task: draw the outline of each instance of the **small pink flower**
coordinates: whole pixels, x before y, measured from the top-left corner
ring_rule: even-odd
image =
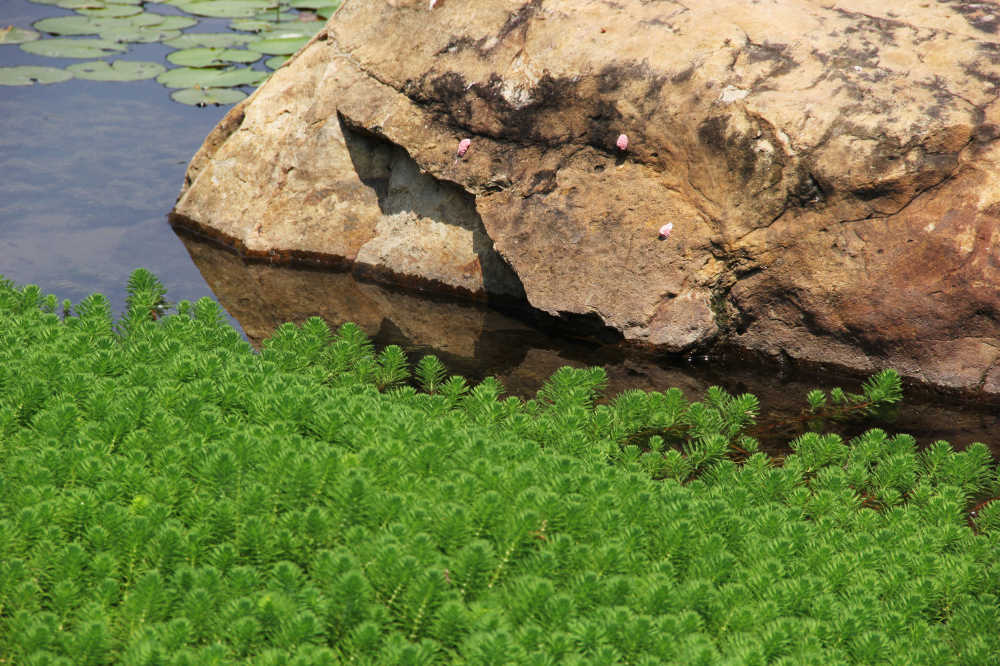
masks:
[[[471,146],[471,140],[467,138],[460,140],[457,151],[457,155],[459,158],[463,157]]]
[[[673,227],[673,223],[665,223],[659,230],[659,240],[666,240],[670,235],[672,231]]]
[[[629,144],[629,140],[626,134],[620,134],[616,141],[616,145],[618,149],[622,151],[627,151]]]

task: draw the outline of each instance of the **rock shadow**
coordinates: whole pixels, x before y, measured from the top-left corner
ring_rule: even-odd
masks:
[[[475,205],[475,197],[456,184],[440,180],[423,171],[405,149],[370,131],[352,124],[344,117],[338,114],[341,131],[358,178],[375,193],[381,213],[389,218],[398,218],[403,223],[416,223],[420,220],[428,220],[459,228],[470,232],[473,251],[481,268],[484,289],[489,302],[527,303],[523,285],[514,270],[495,249]]]

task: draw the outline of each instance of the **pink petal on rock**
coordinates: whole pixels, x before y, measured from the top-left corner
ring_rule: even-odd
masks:
[[[471,145],[471,140],[467,138],[461,140],[458,147],[457,152],[458,157],[463,157],[466,153]]]
[[[659,239],[664,240],[669,237],[672,231],[673,227],[673,223],[667,223],[662,226],[659,230]]]
[[[616,141],[616,145],[618,149],[622,151],[627,151],[629,144],[629,140],[626,134],[620,134]]]
[[[437,0],[430,0],[429,5],[429,9],[433,9],[435,6],[437,2]]]

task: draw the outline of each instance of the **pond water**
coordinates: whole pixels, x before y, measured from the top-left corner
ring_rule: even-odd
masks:
[[[176,200],[187,162],[227,109],[223,107],[193,108],[172,102],[166,89],[156,82],[110,83],[73,80],[60,84],[0,88],[0,153],[4,172],[0,184],[0,274],[20,284],[37,283],[44,291],[76,302],[95,290],[106,294],[118,312],[124,307],[126,278],[134,268],[147,267],[167,285],[169,300],[216,298],[251,342],[257,343],[281,323],[320,314],[334,327],[347,320],[357,321],[380,345],[401,344],[415,360],[421,353],[436,353],[453,372],[475,379],[496,374],[511,394],[530,397],[550,374],[563,365],[602,365],[608,370],[610,396],[628,388],[662,390],[675,385],[697,400],[711,384],[719,385],[734,393],[757,393],[766,412],[789,418],[804,407],[807,390],[841,385],[850,392],[858,390],[858,378],[785,370],[721,356],[690,361],[638,357],[618,347],[573,339],[526,322],[524,313],[503,313],[483,306],[425,297],[355,280],[349,274],[249,263],[211,243],[172,230],[165,218]],[[847,437],[870,425],[915,435],[922,446],[944,438],[960,448],[980,440],[1000,455],[1000,415],[995,407],[958,404],[909,393],[893,424],[856,424],[843,430]],[[33,20],[65,11],[20,0],[4,0],[0,9],[0,24],[28,27]],[[70,63],[28,55],[13,45],[0,45],[0,65]],[[167,47],[141,44],[130,51],[129,58],[163,61]],[[209,22],[197,29],[220,30]]]

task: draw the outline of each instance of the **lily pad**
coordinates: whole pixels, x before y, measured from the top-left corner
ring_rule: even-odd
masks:
[[[299,21],[299,12],[283,12],[277,13],[273,8],[268,10],[259,12],[255,15],[256,18],[269,21],[273,23],[279,23],[284,24]]]
[[[99,33],[99,38],[120,43],[152,43],[161,42],[174,39],[181,35],[180,30],[163,30],[155,26],[148,28],[120,29],[110,30]]]
[[[162,85],[169,88],[185,88],[236,87],[246,85],[257,85],[269,76],[267,72],[245,68],[234,68],[223,70],[204,68],[196,68],[183,67],[169,70],[160,75],[155,79]]]
[[[297,51],[312,38],[308,36],[298,36],[296,37],[289,37],[267,38],[252,42],[247,46],[253,50],[268,55],[290,55]]]
[[[0,45],[5,44],[19,44],[39,39],[41,35],[35,31],[17,27],[11,25],[6,27],[0,28]]]
[[[172,99],[183,104],[201,107],[212,105],[219,105],[232,104],[240,101],[247,96],[244,92],[228,88],[187,88],[174,91],[171,95]]]
[[[17,86],[32,85],[36,83],[46,84],[62,82],[73,78],[70,73],[62,69],[51,67],[25,66],[15,66],[13,67],[0,67],[0,85]]]
[[[231,63],[252,63],[260,59],[261,55],[259,52],[237,49],[205,48],[192,48],[173,52],[167,55],[167,60],[173,64],[195,68],[224,66]]]
[[[321,31],[325,26],[325,22],[321,21],[311,21],[309,22],[297,22],[286,24],[280,24],[273,27],[267,34],[261,35],[262,38],[283,38],[301,36],[311,37]]]
[[[89,59],[104,57],[126,49],[122,46],[112,41],[96,39],[51,38],[21,44],[20,49],[33,54],[51,57]]]
[[[67,36],[96,34],[121,30],[128,31],[156,26],[159,30],[174,30],[186,28],[196,24],[197,20],[188,17],[176,16],[168,16],[152,13],[143,13],[126,18],[102,18],[88,17],[80,15],[48,18],[37,21],[33,24],[34,28],[42,32]]]
[[[142,13],[142,9],[140,6],[126,5],[116,5],[110,4],[100,8],[83,8],[75,10],[81,15],[100,18],[122,18],[131,16]]]
[[[192,2],[174,3],[177,7],[190,14],[201,16],[217,18],[230,18],[251,17],[256,15],[262,10],[272,7],[271,0],[202,0]]]
[[[153,24],[157,29],[181,30],[196,25],[199,21],[191,17],[172,15],[167,16],[149,13],[150,15],[160,17],[160,20]]]
[[[208,48],[229,48],[244,45],[255,39],[253,36],[233,33],[189,33],[164,41],[166,45],[178,49],[185,49],[201,47]]]
[[[56,4],[60,7],[73,10],[88,9],[99,9],[111,6],[136,5],[141,5],[144,0],[57,0]]]
[[[302,9],[308,9],[317,10],[323,8],[337,9],[341,3],[339,0],[292,0],[289,6],[293,8]]]
[[[244,32],[252,32],[256,33],[267,32],[276,29],[278,25],[271,22],[259,19],[237,19],[230,22],[229,26],[232,30]]]
[[[274,56],[264,61],[265,66],[273,70],[277,69],[289,60],[289,56],[277,55],[279,56]]]
[[[340,5],[334,6],[322,7],[316,10],[316,15],[324,19],[328,19],[336,12]]]
[[[165,67],[156,62],[115,60],[111,63],[103,61],[96,61],[71,65],[65,68],[76,77],[81,79],[105,81],[133,81],[154,78],[165,71]]]

